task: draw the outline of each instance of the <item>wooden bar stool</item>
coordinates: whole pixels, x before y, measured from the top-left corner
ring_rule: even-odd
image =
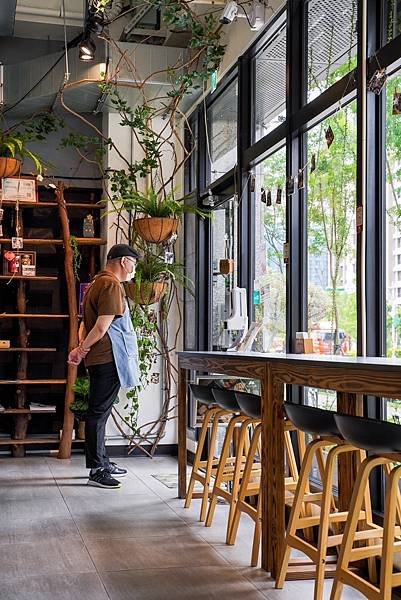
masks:
[[[325,575],[329,575],[326,569],[328,548],[341,545],[343,535],[337,533],[340,524],[346,521],[349,512],[339,512],[336,507],[333,491],[336,461],[339,456],[347,452],[356,452],[360,461],[364,459],[366,453],[344,440],[336,424],[334,412],[307,406],[285,403],[285,412],[296,428],[315,437],[312,442],[307,445],[296,490],[287,530],[284,554],[276,582],[276,588],[282,588],[287,574],[291,550],[296,549],[307,555],[316,567],[314,595],[314,600],[321,600],[323,596]],[[318,453],[331,447],[328,452],[323,473],[323,493],[310,493],[308,489],[310,475],[314,460],[318,458]],[[369,490],[365,488],[360,508],[356,515],[356,521],[361,523],[364,529],[373,526]],[[298,531],[319,525],[318,541],[315,543],[300,536]],[[375,561],[369,560],[370,576],[375,577]],[[315,506],[320,508],[319,514],[312,514],[311,508],[316,510]],[[307,507],[310,511],[306,517],[304,512]]]
[[[231,414],[231,412],[224,409],[217,405],[214,398],[212,387],[193,384],[188,385],[197,402],[207,407],[200,432],[198,443],[186,496],[185,508],[189,508],[193,498],[201,497],[202,499],[200,514],[200,521],[204,521],[206,517],[207,505],[210,492],[210,483],[216,471],[219,461],[215,456],[218,428],[220,420],[223,417]],[[206,444],[209,427],[210,427],[209,453],[206,460],[202,460],[202,455]],[[202,492],[194,492],[194,486],[197,481],[204,487]]]
[[[216,472],[213,489],[210,495],[210,501],[205,526],[209,527],[212,523],[217,503],[219,497],[224,498],[230,505],[227,527],[227,538],[229,533],[234,513],[234,501],[238,496],[240,480],[245,467],[246,453],[249,448],[249,426],[256,425],[260,422],[244,414],[239,414],[231,419],[227,428],[221,452],[220,461]],[[240,409],[237,398],[239,393],[232,390],[222,390],[214,389],[213,394],[216,401],[221,407],[235,407],[238,413]],[[252,468],[260,473],[260,464],[258,461]],[[241,392],[241,394],[258,398],[260,404],[260,397],[250,394],[245,394]],[[230,449],[234,446],[235,441],[235,449],[233,453],[230,453]],[[235,431],[239,429],[239,433],[236,439],[235,438]]]
[[[234,498],[234,514],[232,524],[227,539],[227,544],[231,545],[235,544],[239,524],[242,513],[248,514],[255,522],[251,560],[251,566],[257,566],[259,554],[261,534],[261,517],[262,505],[261,472],[254,469],[256,457],[261,457],[261,443],[262,425],[260,421],[261,417],[261,400],[259,396],[253,397],[237,393],[237,400],[242,412],[258,421],[253,431],[250,447],[247,456],[237,499]],[[291,492],[293,496],[298,478],[298,469],[289,431],[294,429],[291,423],[286,422],[285,443],[288,467],[290,476],[285,478],[285,485],[286,493]],[[257,497],[255,503],[251,504],[248,499]]]
[[[394,466],[394,462],[401,463],[401,426],[392,423],[365,418],[339,414],[334,417],[338,428],[345,439],[357,447],[375,454],[364,460],[358,471],[345,530],[330,600],[339,600],[344,583],[356,589],[371,600],[391,600],[393,588],[401,585],[401,573],[393,573],[394,554],[401,552],[401,509],[399,486],[401,475],[401,465]],[[357,532],[358,516],[364,499],[365,491],[369,486],[369,476],[374,468],[382,465],[387,475],[387,481],[383,527],[361,532]],[[350,563],[372,557],[381,559],[380,578],[377,585],[351,570]],[[362,540],[368,543],[366,547],[361,547],[361,534],[364,534]],[[358,547],[353,547],[358,540]]]

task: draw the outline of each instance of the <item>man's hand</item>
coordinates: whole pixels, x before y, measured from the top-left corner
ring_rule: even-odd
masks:
[[[79,346],[75,348],[69,353],[67,363],[76,366],[78,366],[88,353],[90,349],[85,349],[81,347],[83,346]]]

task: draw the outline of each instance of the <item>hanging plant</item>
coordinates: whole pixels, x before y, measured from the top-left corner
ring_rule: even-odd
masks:
[[[140,385],[130,390],[127,394],[127,403],[123,408],[129,412],[124,418],[126,424],[128,424],[134,435],[138,434],[139,393],[143,389],[150,383],[150,375],[154,359],[158,353],[157,329],[153,312],[149,311],[148,307],[142,307],[137,305],[132,307],[131,312],[131,319],[138,338],[138,349],[140,380]]]
[[[80,279],[79,274],[79,270],[81,266],[82,260],[82,256],[79,250],[78,242],[76,237],[74,236],[70,236],[70,243],[73,254],[73,267],[74,275],[77,281],[81,280]]]

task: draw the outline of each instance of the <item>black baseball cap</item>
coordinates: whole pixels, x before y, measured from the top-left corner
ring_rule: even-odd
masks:
[[[139,260],[141,256],[138,251],[126,244],[117,244],[112,246],[109,251],[107,255],[107,261],[112,260],[118,258],[127,256]]]

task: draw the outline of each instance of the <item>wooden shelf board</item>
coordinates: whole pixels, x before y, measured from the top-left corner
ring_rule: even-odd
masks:
[[[106,202],[102,202],[100,203],[67,203],[67,208],[92,209],[96,209],[100,210],[106,208]],[[33,208],[37,207],[40,208],[57,208],[58,204],[55,202],[19,202],[19,208]],[[5,206],[15,206],[17,202],[10,200],[6,200],[1,203]]]
[[[9,348],[0,348],[0,352],[57,352],[57,348],[52,347],[46,348],[48,347],[38,348],[28,347],[26,348],[16,347],[13,347]]]
[[[47,444],[59,444],[61,439],[55,438],[38,438],[33,438],[18,439],[4,438],[0,438],[0,446],[12,445]],[[72,440],[72,444],[80,443],[84,443],[84,440]]]
[[[12,380],[0,379],[0,385],[42,385],[49,384],[59,385],[68,383],[66,379],[30,379]]]
[[[22,414],[56,414],[56,411],[47,409],[32,410],[28,409],[6,409],[4,410],[0,410],[0,416],[4,414],[13,415],[13,414],[17,415]]]
[[[43,245],[63,245],[63,239],[52,239],[23,238],[24,246],[30,246],[34,245],[38,246]],[[101,238],[75,238],[78,245],[102,245],[106,244],[106,240]],[[11,243],[11,238],[0,238],[0,244],[5,243]]]
[[[58,277],[54,276],[43,276],[39,275],[35,276],[10,275],[0,275],[0,279],[3,280],[34,280],[39,281],[37,280],[46,281],[53,281],[58,280]]]
[[[69,318],[69,314],[56,314],[22,313],[0,313],[0,319],[11,318]]]

